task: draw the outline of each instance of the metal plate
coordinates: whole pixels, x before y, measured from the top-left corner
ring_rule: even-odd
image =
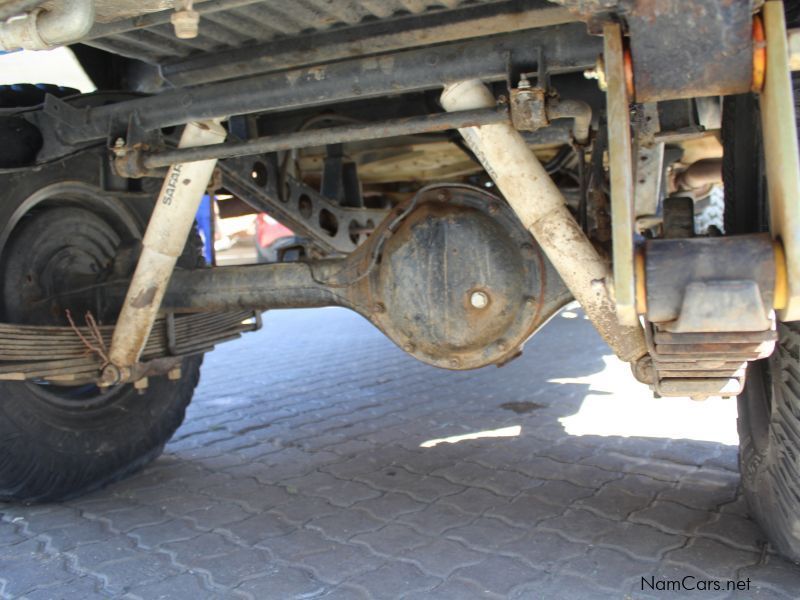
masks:
[[[280,179],[274,155],[263,155],[255,157],[243,157],[224,160],[219,163],[224,187],[258,210],[269,214],[292,229],[297,234],[309,238],[326,253],[351,253],[381,221],[389,214],[389,210],[344,207],[323,196],[315,190],[289,176],[285,177],[283,189],[279,191]]]
[[[417,203],[386,242],[378,268],[374,269],[358,296],[370,298],[382,308],[369,315],[370,320],[398,345],[421,361],[440,367],[452,369],[470,369],[492,364],[502,364],[518,355],[527,339],[572,298],[569,292],[532,237],[505,203],[483,191],[465,186],[432,187],[417,198]],[[484,295],[487,304],[476,307],[470,300],[475,293]],[[379,230],[370,238],[378,240],[384,234]]]
[[[670,99],[743,93],[750,90],[752,76],[752,23],[751,2],[740,0],[733,1],[707,0],[635,0],[625,15],[629,29],[636,102],[649,102]]]

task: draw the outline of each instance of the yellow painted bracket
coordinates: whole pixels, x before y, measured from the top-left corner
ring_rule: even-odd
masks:
[[[639,325],[636,307],[634,261],[634,196],[629,97],[626,81],[624,50],[621,26],[617,23],[606,23],[604,27],[604,56],[607,87],[608,141],[611,202],[611,213],[613,228],[613,268],[615,299],[617,316],[621,324],[629,326]]]
[[[784,13],[783,2],[779,0],[768,0],[764,5],[762,15],[767,48],[765,80],[760,102],[770,216],[770,230],[773,237],[781,243],[785,260],[785,304],[778,311],[778,317],[783,321],[800,321],[800,152],[798,145],[795,110],[789,61],[790,55]]]

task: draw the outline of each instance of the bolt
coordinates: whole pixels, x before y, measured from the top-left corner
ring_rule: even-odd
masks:
[[[481,291],[476,291],[471,294],[470,299],[470,303],[474,308],[478,309],[482,309],[486,307],[489,302],[489,297],[485,292]]]
[[[176,5],[176,10],[171,16],[170,20],[173,25],[176,37],[180,39],[192,39],[197,37],[199,28],[199,13],[193,10],[193,0],[182,1],[179,9]]]
[[[384,304],[380,302],[378,302],[373,305],[373,312],[378,313],[382,313],[386,311]]]
[[[120,158],[125,156],[127,151],[125,145],[125,141],[122,137],[118,137],[115,141],[112,150],[115,156]]]
[[[596,65],[592,68],[584,71],[584,77],[587,79],[593,79],[597,80],[599,89],[603,91],[607,90],[607,84],[605,70],[604,60],[601,54],[596,61]]]
[[[407,342],[409,343],[404,344],[403,349],[408,353],[413,353],[416,349],[415,345],[411,342]]]
[[[461,364],[461,361],[457,358],[452,358],[449,362],[450,366],[454,368],[458,368]]]
[[[100,378],[96,384],[100,387],[110,387],[121,382],[122,376],[120,369],[115,365],[109,363],[103,370]]]
[[[517,88],[521,90],[524,89],[531,89],[531,86],[532,87],[530,82],[524,74],[522,74],[519,82]]]
[[[498,350],[503,351],[505,351],[507,348],[507,344],[503,341],[502,340],[497,342],[497,346]]]
[[[144,395],[149,385],[148,377],[142,377],[134,382],[133,385],[139,395]]]

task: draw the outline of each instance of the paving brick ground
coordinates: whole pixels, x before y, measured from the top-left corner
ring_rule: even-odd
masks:
[[[739,496],[731,404],[653,400],[609,354],[588,323],[573,311],[558,317],[528,345],[524,356],[506,367],[463,373],[442,372],[408,358],[358,316],[339,310],[269,312],[260,331],[208,355],[200,386],[185,422],[159,461],[131,479],[89,496],[62,504],[30,507],[0,505],[0,583],[3,597],[48,598],[443,598],[684,598],[677,593],[641,591],[643,577],[665,580],[693,576],[700,580],[751,579],[750,592],[702,592],[698,598],[793,598],[800,592],[800,569],[772,555]],[[677,411],[679,431],[667,422]],[[720,439],[705,439],[715,427]]]

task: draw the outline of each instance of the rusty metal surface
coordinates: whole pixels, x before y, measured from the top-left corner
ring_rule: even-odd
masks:
[[[417,207],[402,221],[386,243],[380,266],[364,279],[364,292],[372,301],[371,321],[406,351],[426,363],[449,369],[469,369],[491,364],[502,364],[518,355],[527,339],[572,298],[570,293],[529,232],[521,225],[508,205],[477,188],[436,186],[417,196]],[[472,301],[473,295],[485,296],[486,303]]]
[[[510,108],[512,123],[517,130],[534,132],[549,125],[546,102],[545,91],[542,87],[520,86],[510,90]]]
[[[681,395],[701,398],[713,395],[734,396],[743,389],[746,363],[770,356],[777,340],[772,305],[774,301],[775,273],[773,246],[768,233],[717,238],[697,238],[649,240],[645,245],[647,341],[652,361],[654,391],[665,396]]]
[[[219,163],[224,187],[261,212],[266,212],[288,226],[297,234],[310,238],[323,254],[352,252],[366,237],[368,233],[384,219],[389,211],[381,209],[343,207],[327,198],[311,187],[287,175],[281,177],[275,155],[260,155],[225,160]]]
[[[93,338],[93,328],[89,326],[80,327],[21,325],[0,323],[0,380],[42,380],[64,385],[76,385],[97,380],[102,366],[102,359],[97,353],[89,352],[86,344],[78,334],[106,348],[110,346],[114,325],[100,325],[95,331],[99,337]],[[172,368],[170,362],[162,359],[173,359],[210,351],[219,343],[237,338],[244,332],[258,329],[258,320],[252,311],[234,311],[161,318],[156,321],[142,355],[144,365],[158,366],[158,360],[165,364],[162,374]]]
[[[623,13],[628,25],[634,74],[635,96],[637,102],[651,102],[669,99],[742,93],[750,90],[752,75],[752,14],[750,1],[737,0],[629,0]]]
[[[774,299],[775,273],[774,255],[772,241],[767,233],[716,238],[703,238],[660,240],[649,240],[645,245],[647,320],[664,325],[680,318],[687,287],[693,283],[754,281],[758,286],[760,294],[767,311],[772,308]],[[730,322],[728,330],[739,331],[746,330]]]
[[[454,113],[436,113],[377,122],[358,123],[263,137],[258,137],[244,141],[227,142],[204,147],[180,148],[155,152],[133,149],[125,153],[124,159],[129,160],[134,153],[141,152],[142,156],[133,159],[133,165],[141,164],[147,169],[154,169],[182,162],[189,162],[214,158],[227,158],[344,143],[450,130],[462,127],[470,127],[509,121],[507,111],[503,108],[490,108]],[[133,176],[138,174],[123,170],[127,174]],[[541,110],[544,114],[544,103],[542,99]]]
[[[481,190],[466,186],[431,186],[395,209],[364,243],[345,259],[328,259],[297,263],[261,265],[176,272],[164,299],[164,305],[174,311],[214,309],[343,306],[360,313],[408,353],[424,362],[443,368],[460,370],[505,363],[518,355],[527,339],[573,298],[528,231],[524,229],[506,203]]]
[[[648,323],[646,329],[653,369],[653,388],[657,394],[664,396],[689,396],[698,399],[714,396],[735,396],[744,388],[747,362],[767,357],[773,352],[777,337],[773,320],[772,326],[761,332],[691,333],[668,333],[658,324]]]

